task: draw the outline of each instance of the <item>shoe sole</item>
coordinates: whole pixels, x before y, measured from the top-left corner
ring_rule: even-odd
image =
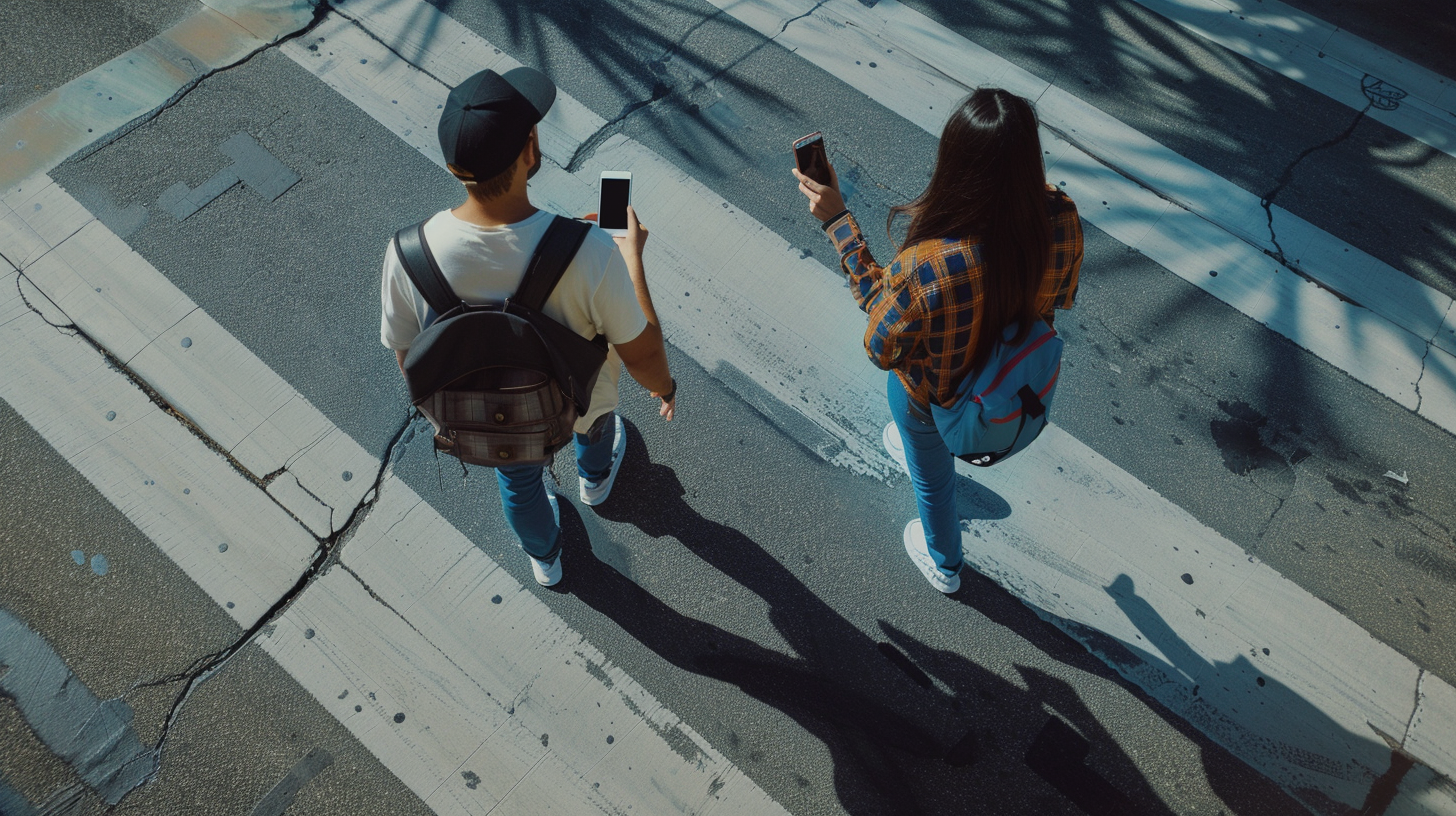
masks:
[[[600,495],[594,498],[588,496],[587,489],[583,485],[580,492],[580,499],[586,506],[598,506],[605,502],[609,496],[625,455],[626,444],[624,423],[619,415],[615,419],[615,434],[612,466],[607,477],[598,489],[602,491]]]
[[[894,461],[908,474],[908,467],[903,448],[903,440],[899,438],[898,427],[892,422],[886,425],[882,433],[882,444],[887,454]],[[895,447],[892,443],[892,439],[900,441],[898,456]]]

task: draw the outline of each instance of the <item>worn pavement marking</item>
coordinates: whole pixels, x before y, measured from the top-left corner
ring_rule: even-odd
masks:
[[[1181,27],[1358,111],[1370,107],[1369,116],[1449,155],[1456,156],[1456,82],[1398,56],[1355,35],[1276,0],[1134,0],[1141,5],[1165,17]]]
[[[249,55],[309,25],[315,14],[310,0],[201,0],[204,8],[145,42],[44,96],[0,122],[0,194],[34,174],[47,172],[71,155],[118,132],[181,95],[210,73],[245,59]]]
[[[1267,214],[1258,197],[1184,158],[1055,85],[1043,80],[894,0],[883,0],[869,9],[854,0],[709,0],[712,4],[936,136],[948,111],[975,87],[995,84],[1034,100],[1043,124],[1049,181],[1060,184],[1079,205],[1081,216],[1128,246],[1450,432],[1456,433],[1456,308],[1450,298],[1273,204]],[[1288,266],[1270,256],[1281,249]],[[1295,267],[1318,284],[1290,272]],[[1361,305],[1342,301],[1330,288]],[[1270,215],[1278,244],[1271,240]]]

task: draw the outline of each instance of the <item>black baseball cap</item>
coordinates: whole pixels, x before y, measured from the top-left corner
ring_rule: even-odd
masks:
[[[543,73],[528,67],[517,67],[502,75],[488,69],[474,74],[451,91],[444,105],[438,128],[438,134],[445,161],[473,175],[478,180],[489,179],[506,170],[517,158],[527,142],[531,130],[548,112],[556,96],[557,88]]]

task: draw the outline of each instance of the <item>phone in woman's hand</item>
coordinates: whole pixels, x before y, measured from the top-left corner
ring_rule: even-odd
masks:
[[[832,185],[833,181],[827,156],[822,132],[816,131],[797,140],[793,144],[796,163],[800,173],[823,185]]]

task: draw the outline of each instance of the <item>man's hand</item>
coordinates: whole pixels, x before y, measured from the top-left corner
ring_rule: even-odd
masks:
[[[828,185],[821,184],[803,174],[796,168],[791,171],[799,182],[799,189],[809,201],[811,215],[823,221],[837,215],[845,210],[845,204],[838,187],[837,175],[832,166],[828,165],[832,183]]]
[[[614,235],[613,239],[618,245],[629,268],[634,274],[642,268],[642,256],[649,233],[646,227],[640,223],[633,207],[629,205],[627,209],[628,221],[628,227],[625,235]],[[592,212],[583,216],[583,220],[598,222],[598,213]]]
[[[675,401],[677,385],[674,378],[671,394],[667,395],[672,398],[663,400],[664,394],[657,392],[651,392],[651,396],[659,398],[661,402],[659,411],[660,415],[667,421],[672,421],[675,409]]]

